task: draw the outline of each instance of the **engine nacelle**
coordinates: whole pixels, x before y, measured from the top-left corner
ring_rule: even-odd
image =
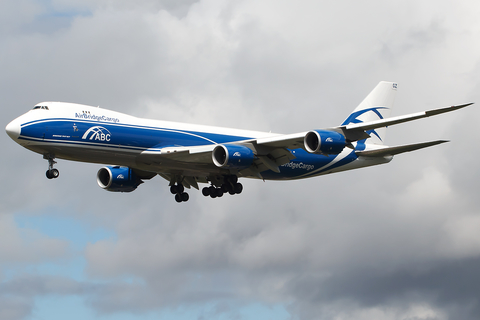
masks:
[[[346,145],[346,141],[345,136],[339,133],[334,131],[320,130],[315,130],[307,133],[304,138],[304,145],[306,150],[311,153],[320,154],[338,154],[342,152]]]
[[[117,192],[130,192],[135,190],[143,181],[137,177],[132,169],[128,167],[113,166],[108,166],[100,169],[97,174],[97,182],[100,187],[108,191]]]
[[[242,169],[250,167],[254,160],[255,156],[252,150],[247,147],[239,145],[219,145],[214,148],[212,154],[212,158],[214,163],[217,167],[228,168]]]

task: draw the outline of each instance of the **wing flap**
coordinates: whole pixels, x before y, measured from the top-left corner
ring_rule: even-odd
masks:
[[[208,183],[207,179],[204,177],[191,176],[187,176],[176,174],[171,173],[159,172],[158,175],[170,182],[169,185],[170,186],[174,185],[176,183],[180,183],[185,187],[189,189],[192,187],[198,190],[199,190],[199,186],[198,183]]]
[[[159,161],[163,159],[175,160],[185,162],[190,162],[211,163],[211,151],[217,146],[213,144],[211,145],[194,146],[186,147],[182,146],[178,146],[159,148],[154,148],[148,149],[142,152],[139,157],[139,161],[146,163]]]

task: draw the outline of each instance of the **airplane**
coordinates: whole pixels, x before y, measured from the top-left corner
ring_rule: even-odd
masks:
[[[33,109],[10,122],[6,127],[6,132],[15,142],[32,151],[41,154],[48,162],[47,179],[59,178],[59,171],[54,166],[57,159],[94,163],[106,165],[97,171],[97,183],[103,189],[115,192],[132,192],[145,181],[158,175],[167,180],[177,203],[189,201],[189,195],[184,189],[193,187],[199,191],[199,183],[210,184],[202,189],[202,195],[214,198],[221,197],[225,194],[240,194],[244,188],[237,178],[250,178],[266,180],[294,180],[387,163],[396,155],[440,144],[449,141],[439,140],[391,147],[384,145],[386,127],[463,108],[473,103],[440,108],[396,117],[389,117],[397,89],[397,83],[381,81],[353,111],[341,125],[291,134],[279,134],[163,121],[140,118],[98,107],[62,102],[43,102],[35,105]]]

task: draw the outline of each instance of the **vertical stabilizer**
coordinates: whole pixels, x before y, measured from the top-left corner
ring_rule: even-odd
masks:
[[[397,84],[392,82],[381,81],[349,116],[342,124],[343,125],[354,123],[362,123],[387,118],[390,116],[391,109],[393,105],[397,89]],[[386,132],[386,128],[377,128],[377,129],[366,131],[372,138],[367,139],[366,143],[380,144],[384,144]]]

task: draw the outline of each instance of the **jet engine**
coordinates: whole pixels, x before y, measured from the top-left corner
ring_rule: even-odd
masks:
[[[304,138],[304,145],[306,150],[311,153],[320,154],[340,154],[346,145],[346,141],[345,136],[335,131],[319,130],[315,130],[307,133]]]
[[[250,167],[254,160],[255,156],[252,150],[247,147],[239,145],[219,145],[214,148],[212,153],[212,157],[214,164],[218,167],[225,168],[244,169]]]
[[[97,174],[97,182],[100,187],[108,191],[117,192],[130,192],[135,190],[143,181],[137,177],[133,170],[129,167],[111,166],[107,166],[100,169]]]

